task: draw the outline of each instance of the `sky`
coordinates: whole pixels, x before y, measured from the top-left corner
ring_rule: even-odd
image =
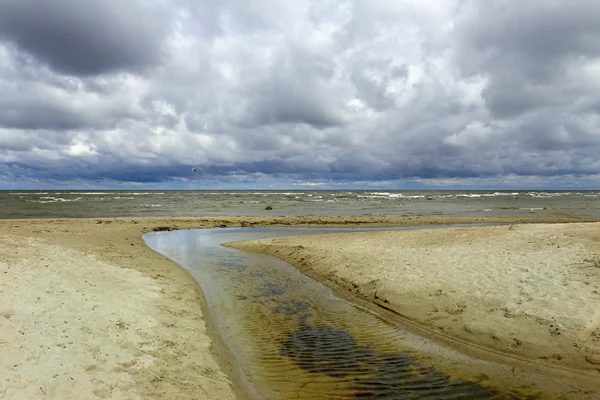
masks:
[[[587,0],[347,0],[0,0],[0,189],[87,188],[372,188],[406,189],[501,188],[600,189],[600,2]]]

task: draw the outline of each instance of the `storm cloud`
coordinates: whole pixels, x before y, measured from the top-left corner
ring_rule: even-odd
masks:
[[[21,182],[74,184],[111,181],[116,186],[133,181],[180,188],[195,180],[189,170],[195,166],[205,178],[229,188],[243,181],[262,185],[267,181],[289,186],[319,182],[333,187],[383,185],[401,189],[407,181],[440,187],[459,186],[520,185],[595,187],[600,176],[600,79],[600,5],[587,1],[488,1],[463,0],[430,2],[345,0],[247,1],[161,1],[0,0],[0,184],[12,187]]]
[[[161,59],[161,40],[165,33],[168,21],[163,19],[160,4],[133,0],[118,2],[110,0],[97,0],[86,2],[74,0],[35,0],[31,1],[9,0],[1,0],[0,5],[0,36],[41,62],[46,63],[57,72],[76,75],[95,75],[118,70],[134,69],[157,64]]]

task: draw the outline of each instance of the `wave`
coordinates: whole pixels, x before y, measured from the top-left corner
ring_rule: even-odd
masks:
[[[166,193],[162,192],[123,192],[119,191],[97,192],[80,192],[74,191],[76,192],[69,192],[63,193],[57,192],[56,194],[80,195],[163,195]]]
[[[410,195],[401,193],[381,192],[370,192],[366,195],[357,195],[358,198],[395,198],[418,199],[422,199],[426,197],[425,195]]]
[[[75,195],[108,195],[116,193],[114,192],[70,192],[64,194]]]
[[[262,197],[277,195],[293,196],[304,195],[307,193],[303,192],[245,192],[241,191],[239,192],[210,192],[200,193],[203,195],[223,195],[242,196],[246,196],[250,195],[257,196],[264,196]]]
[[[39,198],[39,200],[25,200],[28,202],[33,202],[43,204],[47,203],[68,202],[73,202],[78,201],[82,199],[82,197],[75,198],[73,199],[68,199],[59,197],[45,196],[44,196]]]

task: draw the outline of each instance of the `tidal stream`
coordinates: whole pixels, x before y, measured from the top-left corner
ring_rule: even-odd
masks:
[[[302,274],[291,265],[269,256],[247,253],[221,246],[221,243],[295,235],[357,231],[352,229],[266,228],[228,228],[150,233],[143,238],[150,247],[170,258],[189,271],[199,284],[207,301],[211,320],[222,341],[230,350],[237,366],[253,397],[264,399],[349,399],[362,398],[393,399],[537,399],[534,388],[515,383],[507,387],[489,379],[489,365],[433,343],[386,322],[376,316],[337,297],[327,288]]]

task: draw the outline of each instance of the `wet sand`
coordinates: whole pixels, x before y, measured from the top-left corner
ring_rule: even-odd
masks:
[[[3,356],[0,360],[0,370],[4,379],[0,381],[0,398],[23,399],[77,399],[81,398],[130,399],[214,399],[243,398],[241,391],[228,376],[234,371],[226,352],[212,333],[202,296],[195,282],[187,272],[166,258],[145,246],[141,235],[154,230],[186,229],[233,226],[397,226],[450,223],[535,222],[535,218],[506,220],[502,219],[423,217],[239,217],[235,218],[188,218],[24,220],[0,220],[0,346]],[[374,285],[357,281],[363,292]],[[568,219],[547,219],[541,222],[564,222]],[[593,334],[584,346],[591,346],[595,341]]]
[[[304,273],[329,286],[345,297],[356,301],[392,320],[417,332],[474,355],[512,365],[523,371],[545,372],[572,382],[583,390],[600,390],[600,223],[575,223],[571,224],[542,224],[438,229],[410,231],[366,232],[279,238],[228,244],[239,249],[273,255],[294,265]]]

